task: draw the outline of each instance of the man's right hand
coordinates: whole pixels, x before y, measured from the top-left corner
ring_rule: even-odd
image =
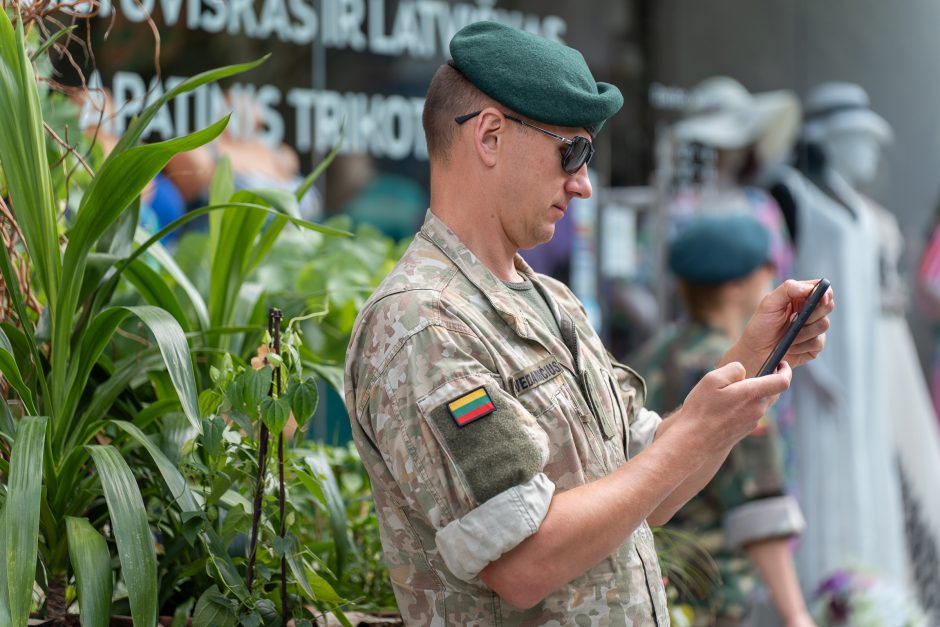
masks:
[[[747,378],[744,366],[738,362],[732,362],[705,375],[689,394],[679,414],[676,426],[684,423],[695,436],[696,446],[712,452],[728,449],[753,431],[760,419],[783,392],[787,390],[791,381],[792,371],[787,363],[783,362],[774,374],[758,378]]]

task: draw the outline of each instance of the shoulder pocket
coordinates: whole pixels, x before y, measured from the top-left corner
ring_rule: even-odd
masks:
[[[490,379],[478,377],[466,377],[448,383],[418,402],[418,410],[459,477],[463,480],[472,499],[478,505],[506,490],[529,480],[543,468],[545,457],[524,423],[533,419],[524,415],[524,410],[515,405],[515,400]],[[460,401],[477,394],[476,390],[483,390],[484,396],[472,398],[462,405]]]

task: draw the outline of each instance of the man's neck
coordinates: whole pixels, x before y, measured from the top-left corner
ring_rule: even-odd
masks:
[[[440,198],[432,187],[430,211],[454,232],[464,245],[500,280],[515,282],[521,281],[522,277],[516,270],[514,260],[518,248],[506,238],[505,234],[494,213],[487,215],[477,207],[467,207],[463,198]]]

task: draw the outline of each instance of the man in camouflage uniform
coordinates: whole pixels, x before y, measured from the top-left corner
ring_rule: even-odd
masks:
[[[775,406],[760,421],[756,429],[736,445],[712,481],[674,516],[668,527],[688,533],[715,559],[722,581],[703,598],[681,598],[695,608],[695,625],[730,627],[743,624],[767,624],[751,613],[756,567],[769,590],[777,613],[787,626],[811,625],[796,574],[788,541],[803,529],[803,518],[796,500],[784,493],[781,443],[775,422]],[[679,290],[689,318],[651,341],[634,362],[647,381],[646,408],[663,414],[678,408],[697,383],[716,365],[733,344],[763,296],[770,290],[775,272],[770,260],[770,235],[754,217],[738,216],[696,218],[670,245],[668,265],[679,281]]]
[[[592,137],[623,102],[615,86],[595,82],[580,54],[565,46],[489,21],[462,28],[450,43],[453,62],[440,67],[429,87],[423,119],[431,163],[431,205],[423,227],[396,267],[360,311],[347,356],[345,388],[354,438],[371,478],[384,548],[400,609],[410,625],[584,624],[669,625],[664,592],[649,525],[663,522],[708,481],[735,442],[746,435],[790,381],[789,365],[767,378],[749,379],[786,325],[788,309],[807,295],[811,284],[792,282],[767,297],[745,334],[725,357],[726,365],[707,376],[678,413],[665,420],[643,407],[644,385],[634,372],[609,357],[576,298],[564,285],[532,272],[516,251],[548,241],[571,199],[592,194],[586,166],[593,152]],[[832,301],[828,298],[787,357],[800,364],[820,351]]]

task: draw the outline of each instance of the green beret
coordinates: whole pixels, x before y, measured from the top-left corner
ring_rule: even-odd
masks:
[[[695,218],[669,245],[669,267],[678,277],[694,283],[721,283],[744,277],[770,261],[770,235],[767,229],[753,217],[746,215],[712,216]]]
[[[494,22],[482,21],[468,25],[456,33],[449,44],[453,66],[466,76],[469,81],[490,97],[530,119],[553,125],[585,128],[594,136],[605,122],[623,106],[623,97],[618,88],[610,84],[595,81],[581,53],[558,42],[553,42],[536,35]]]

